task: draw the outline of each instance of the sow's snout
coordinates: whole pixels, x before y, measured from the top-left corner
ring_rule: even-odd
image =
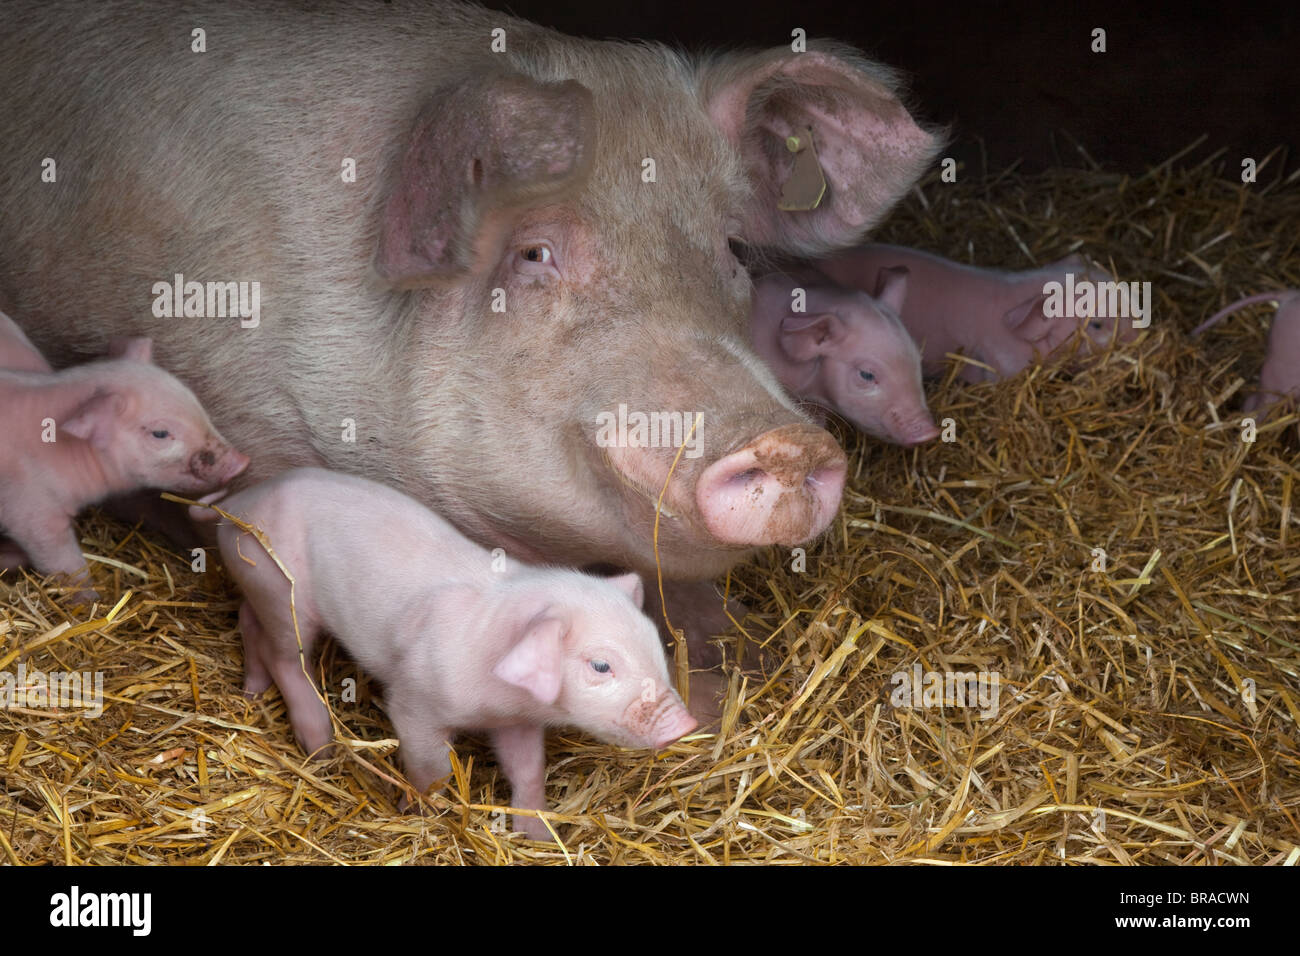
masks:
[[[718,540],[733,545],[797,544],[818,535],[827,527],[837,511],[847,472],[846,455],[828,432],[807,424],[790,424],[766,432],[709,466],[699,477],[695,491],[697,509],[710,533]]]

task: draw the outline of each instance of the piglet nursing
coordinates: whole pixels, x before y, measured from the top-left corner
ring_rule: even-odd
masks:
[[[0,528],[11,540],[0,551],[5,567],[20,563],[23,556],[41,573],[62,573],[83,581],[89,575],[71,524],[83,508],[112,496],[154,487],[192,494],[208,492],[225,484],[246,468],[249,459],[229,446],[215,430],[197,400],[179,381],[152,363],[149,339],[130,339],[116,343],[113,357],[57,372],[0,369]],[[0,339],[9,361],[19,360],[32,369],[40,355],[0,326]],[[93,591],[82,591],[79,597],[93,598]]]
[[[286,702],[295,734],[304,751],[319,751],[333,739],[328,712],[300,663],[298,634],[308,660],[320,634],[331,633],[366,671],[384,683],[386,707],[398,734],[409,780],[421,792],[450,772],[449,745],[459,730],[487,730],[511,789],[513,807],[543,810],[545,771],[544,728],[559,725],[578,727],[605,741],[628,747],[660,749],[697,727],[670,683],[664,653],[655,627],[641,611],[643,587],[635,573],[605,580],[570,570],[527,566],[473,544],[444,520],[403,494],[368,480],[319,469],[295,469],[235,495],[220,507],[264,533],[277,557],[293,575],[298,631],[290,615],[290,582],[251,535],[223,520],[217,532],[224,563],[246,597],[239,614],[245,653],[245,693],[258,694],[275,682]],[[515,825],[534,839],[548,839],[548,829],[538,817],[515,816]]]

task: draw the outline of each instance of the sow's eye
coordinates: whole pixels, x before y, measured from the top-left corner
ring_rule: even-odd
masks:
[[[874,374],[866,370],[860,370],[859,373],[862,380],[868,383],[873,383],[877,380]]]
[[[166,430],[158,429],[151,432],[153,437],[161,440],[170,437],[170,433]]]
[[[526,242],[517,246],[514,262],[516,270],[521,273],[527,275],[547,274],[556,272],[556,265],[554,252],[551,246],[545,242],[537,241],[535,242]]]
[[[604,674],[609,672],[611,668],[608,662],[601,660],[591,660],[589,663],[594,670],[598,673]]]

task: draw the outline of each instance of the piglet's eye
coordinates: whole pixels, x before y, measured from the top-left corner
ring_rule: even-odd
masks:
[[[591,660],[590,664],[597,673],[608,673],[610,670],[610,666],[608,662],[601,660]]]
[[[860,370],[859,374],[862,379],[867,382],[875,382],[876,378],[873,373],[865,370]]]
[[[1096,330],[1101,330],[1103,327],[1102,323],[1098,321],[1093,321],[1089,323],[1089,328]]]
[[[153,437],[160,440],[168,438],[171,434],[166,430],[153,430],[151,433]]]

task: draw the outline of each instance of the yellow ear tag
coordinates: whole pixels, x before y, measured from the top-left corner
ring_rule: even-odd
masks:
[[[810,127],[806,127],[801,132],[786,138],[786,147],[794,156],[793,169],[783,187],[778,203],[778,209],[784,211],[804,211],[816,209],[824,196],[827,184],[817,156]]]

